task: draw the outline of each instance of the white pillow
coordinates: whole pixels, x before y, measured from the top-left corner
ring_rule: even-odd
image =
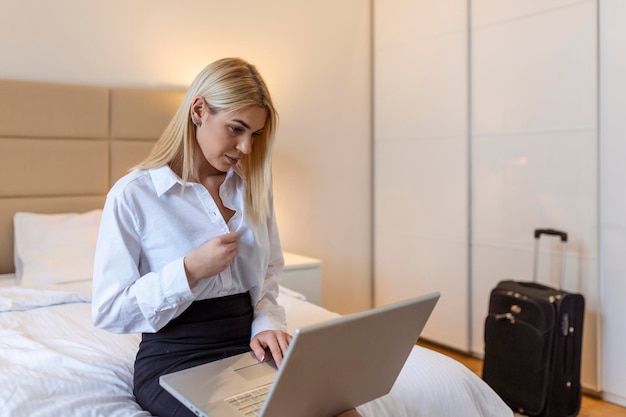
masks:
[[[91,279],[93,274],[93,263],[98,232],[102,213],[102,209],[98,209],[84,213],[43,214],[19,212],[14,215],[14,250],[17,284],[27,286],[37,286],[63,283]]]

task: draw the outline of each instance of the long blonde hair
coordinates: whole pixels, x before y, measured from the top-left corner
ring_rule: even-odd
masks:
[[[269,194],[271,186],[271,156],[278,116],[273,104],[266,84],[254,66],[239,58],[224,58],[211,63],[200,72],[190,86],[179,108],[146,159],[132,169],[147,169],[159,167],[168,164],[180,175],[183,182],[189,181],[194,171],[194,155],[196,151],[196,141],[195,128],[190,117],[190,110],[195,97],[204,97],[212,114],[223,111],[237,111],[256,106],[266,108],[268,112],[267,120],[261,135],[255,139],[251,153],[240,159],[235,169],[245,182],[245,205],[251,219],[257,223],[266,215],[269,208]]]

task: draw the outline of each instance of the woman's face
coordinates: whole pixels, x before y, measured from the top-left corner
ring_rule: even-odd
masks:
[[[213,175],[224,173],[233,166],[243,157],[252,151],[255,138],[261,134],[266,123],[268,112],[265,107],[250,107],[243,110],[230,112],[224,111],[212,114],[203,99],[198,98],[204,102],[200,111],[192,107],[192,113],[201,121],[201,125],[196,127],[196,136],[199,147],[204,158],[199,158],[198,165],[202,173]]]

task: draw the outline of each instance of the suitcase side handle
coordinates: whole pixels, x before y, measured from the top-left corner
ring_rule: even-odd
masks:
[[[539,239],[541,235],[546,234],[548,235],[559,236],[562,242],[567,242],[568,238],[568,236],[566,232],[561,231],[554,229],[535,229],[534,234],[535,239]]]

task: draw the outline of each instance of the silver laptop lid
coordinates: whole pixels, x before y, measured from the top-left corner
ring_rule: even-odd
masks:
[[[439,292],[346,316],[297,330],[263,409],[261,416],[330,417],[389,393],[407,358],[419,337],[439,298]]]

